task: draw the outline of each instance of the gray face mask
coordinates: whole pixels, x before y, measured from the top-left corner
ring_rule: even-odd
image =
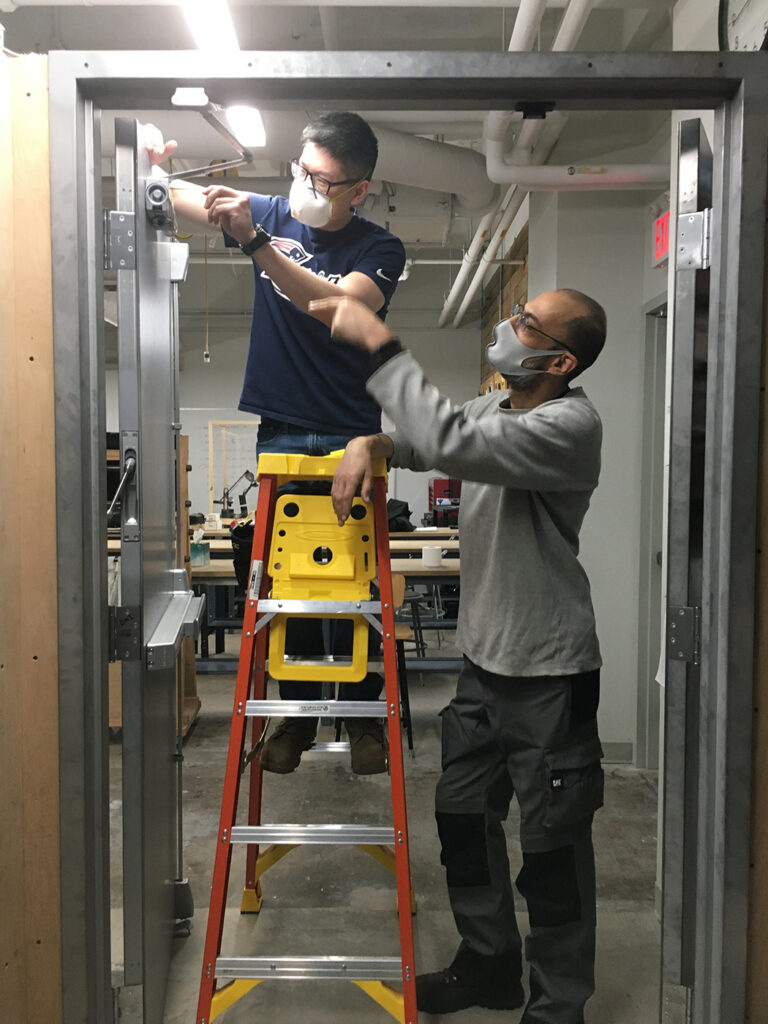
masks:
[[[506,377],[517,377],[545,373],[547,369],[540,369],[523,365],[527,360],[564,354],[567,350],[559,348],[542,350],[530,348],[519,341],[510,320],[506,318],[493,327],[493,342],[486,347],[486,358],[496,370]]]

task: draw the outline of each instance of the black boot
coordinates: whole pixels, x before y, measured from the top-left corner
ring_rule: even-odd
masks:
[[[520,980],[520,967],[512,964],[509,957],[484,957],[461,947],[450,967],[441,971],[417,976],[416,981],[417,1003],[418,1009],[433,1014],[444,1014],[475,1006],[486,1008],[513,1010],[523,1005],[525,997]]]
[[[294,771],[299,765],[302,753],[311,747],[317,734],[318,718],[285,718],[279,722],[274,732],[265,743],[260,756],[261,770],[284,774]]]

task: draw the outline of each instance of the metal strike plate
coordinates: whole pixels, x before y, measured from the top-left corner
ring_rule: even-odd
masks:
[[[139,660],[141,656],[141,610],[139,606],[109,606],[110,661],[126,661]]]
[[[679,661],[685,661],[695,665],[699,663],[700,647],[700,608],[678,606],[669,608],[667,627],[667,655],[670,660]]]
[[[709,268],[711,256],[711,219],[712,209],[707,209],[692,213],[678,214],[677,254],[676,265],[678,270],[696,270]]]
[[[136,268],[136,246],[135,219],[133,213],[120,211],[108,211],[105,229],[105,269],[123,270]]]

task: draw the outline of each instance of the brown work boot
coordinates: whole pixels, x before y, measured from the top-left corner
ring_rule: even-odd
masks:
[[[384,733],[383,723],[379,719],[363,718],[353,718],[343,720],[350,741],[351,761],[352,771],[356,774],[364,775],[382,773],[387,770],[387,744]]]
[[[261,770],[282,774],[293,772],[299,765],[302,753],[312,746],[317,732],[318,718],[285,718],[280,721],[271,736],[266,740],[260,756]]]

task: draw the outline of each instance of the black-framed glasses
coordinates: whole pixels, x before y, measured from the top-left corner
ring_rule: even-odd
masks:
[[[357,184],[360,179],[347,179],[336,181],[331,181],[321,175],[310,171],[297,159],[292,159],[290,165],[291,173],[294,179],[301,181],[305,181],[309,179],[311,186],[315,192],[327,196],[333,188],[343,185],[352,185]]]
[[[520,324],[524,330],[531,330],[537,332],[564,349],[578,359],[577,355],[570,346],[561,340],[554,337],[543,330],[531,322],[531,316],[525,312],[523,306],[519,303],[515,303],[512,308],[510,314],[510,318],[515,318],[516,324]]]

